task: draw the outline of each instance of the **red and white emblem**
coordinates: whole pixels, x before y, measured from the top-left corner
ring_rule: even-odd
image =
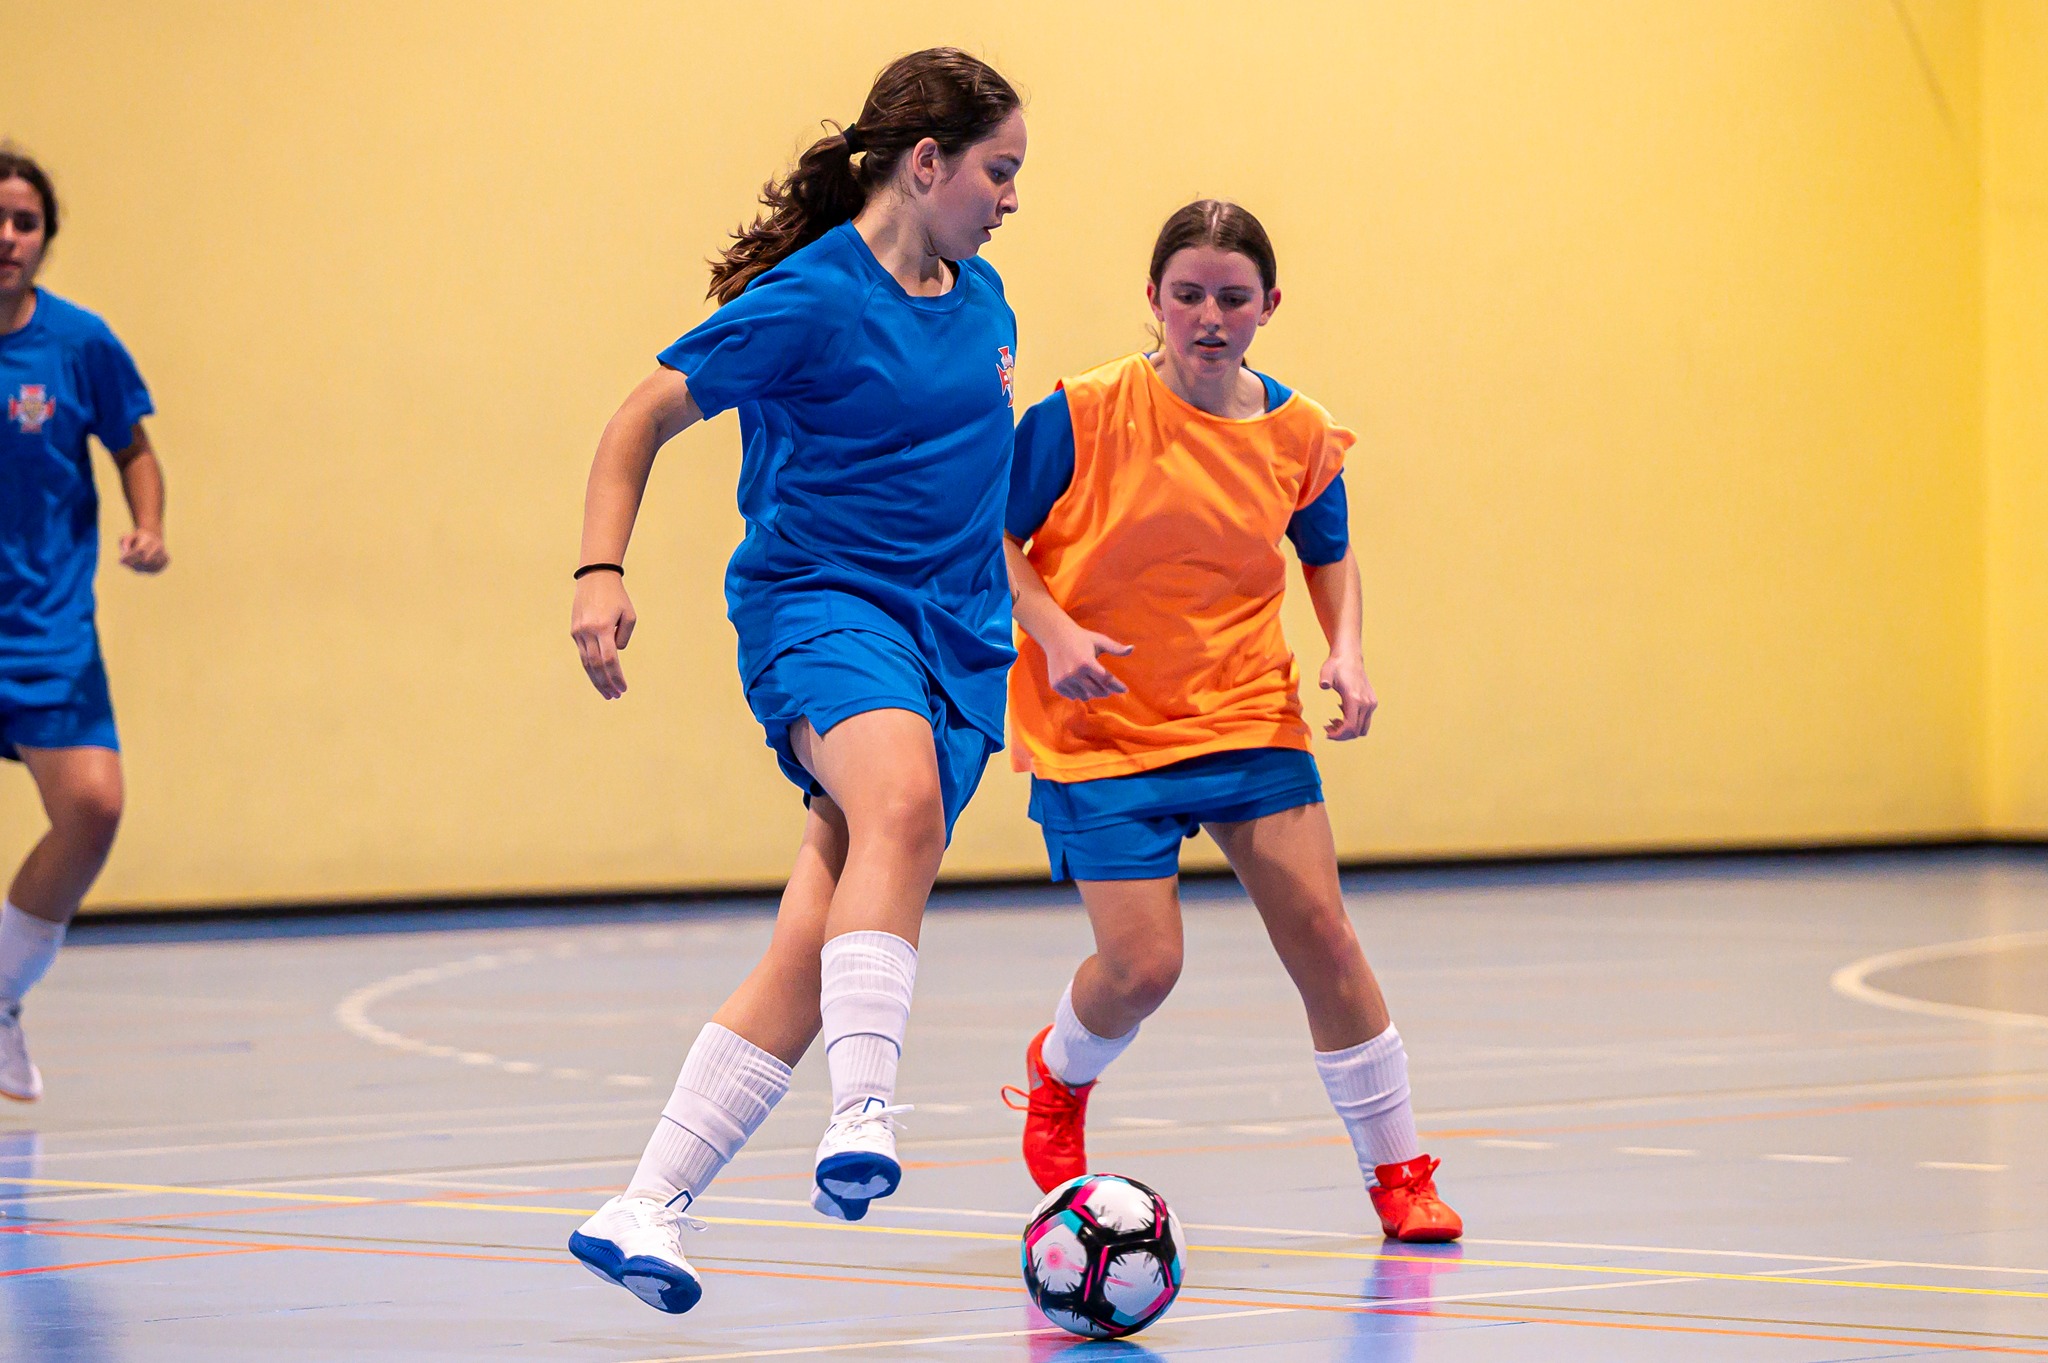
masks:
[[[7,408],[8,416],[25,435],[36,435],[55,413],[55,404],[49,397],[44,386],[23,384],[16,395],[8,399]],[[1008,382],[1006,370],[1005,386],[1007,390]]]
[[[1006,403],[1014,408],[1014,358],[1010,347],[1004,346],[998,348],[998,364],[999,376]]]

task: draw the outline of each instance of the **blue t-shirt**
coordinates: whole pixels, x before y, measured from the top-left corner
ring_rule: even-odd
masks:
[[[38,290],[32,319],[20,330],[0,337],[0,546],[0,702],[18,705],[61,704],[74,677],[96,657],[94,578],[97,559],[98,500],[88,450],[88,436],[115,452],[129,447],[134,424],[155,409],[132,358],[102,319],[44,290]]]
[[[745,443],[738,500],[748,531],[729,564],[725,588],[745,685],[781,652],[817,635],[843,629],[871,630],[907,642],[965,718],[1000,744],[1011,643],[1011,606],[1001,538],[1013,440],[1012,383],[1017,326],[994,268],[977,259],[959,262],[953,286],[940,297],[911,296],[881,265],[849,222],[781,261],[658,356],[661,363],[686,375],[693,400],[706,418],[736,406]]]
[[[1064,390],[1058,389],[1028,409],[1016,432],[1016,447],[1005,519],[1006,532],[1023,542],[1033,536],[1072,483],[1076,465],[1076,450],[1071,416]],[[1291,517],[1285,532],[1303,564],[1317,567],[1342,560],[1349,546],[1347,497],[1341,471],[1316,499]],[[1266,396],[1266,411],[1274,411],[1292,395],[1291,390],[1268,376],[1259,374]]]

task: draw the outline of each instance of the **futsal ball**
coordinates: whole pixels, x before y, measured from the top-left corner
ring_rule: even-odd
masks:
[[[1135,1180],[1108,1174],[1090,1174],[1068,1181],[1050,1192],[1033,1213],[1023,1237],[1022,1270],[1028,1293],[1047,1320],[1077,1336],[1114,1339],[1141,1330],[1161,1317],[1178,1294],[1183,1278],[1185,1240],[1179,1222],[1158,1192]]]

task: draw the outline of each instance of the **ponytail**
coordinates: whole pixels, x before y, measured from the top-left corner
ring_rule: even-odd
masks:
[[[859,213],[871,194],[890,179],[905,154],[928,137],[949,157],[988,137],[1022,102],[1013,87],[991,67],[957,48],[932,48],[897,58],[877,77],[856,122],[811,144],[785,178],[765,184],[759,199],[766,211],[733,234],[733,244],[712,264],[709,294],[722,305],[739,296],[756,277]]]

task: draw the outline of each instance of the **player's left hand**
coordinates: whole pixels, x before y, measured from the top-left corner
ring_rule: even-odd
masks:
[[[1335,692],[1342,706],[1342,716],[1327,722],[1325,736],[1334,741],[1344,741],[1363,737],[1367,733],[1378,702],[1359,655],[1355,654],[1341,656],[1333,654],[1321,669],[1319,682],[1322,689]]]
[[[137,529],[122,536],[118,544],[120,564],[132,570],[144,574],[155,574],[167,567],[170,560],[162,536],[152,531]]]

